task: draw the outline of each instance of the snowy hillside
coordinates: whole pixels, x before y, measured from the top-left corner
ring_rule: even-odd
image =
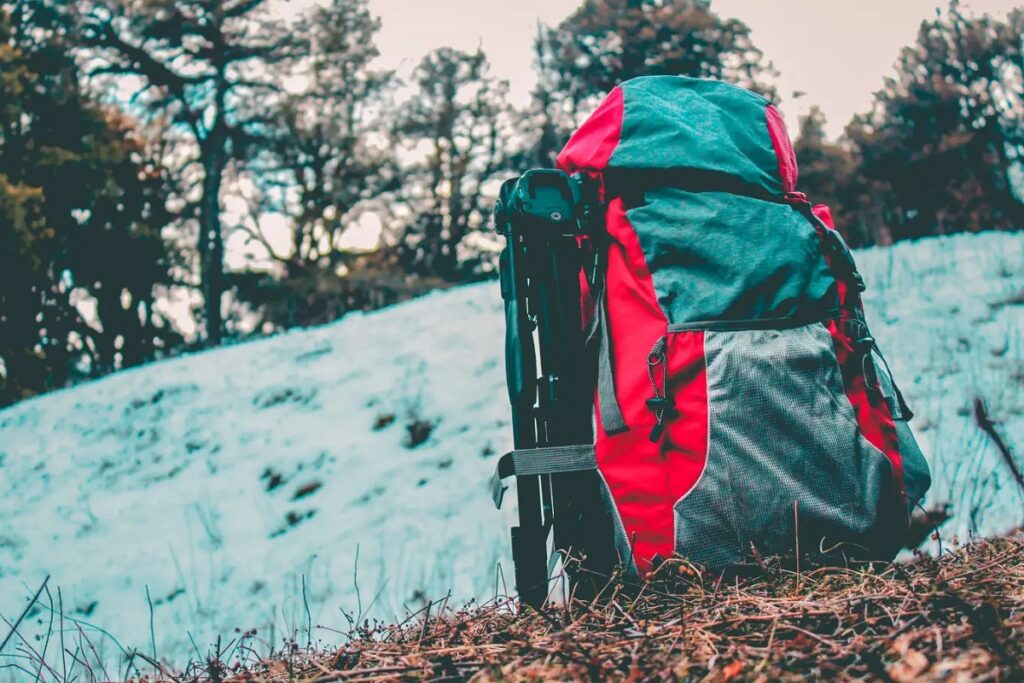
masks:
[[[347,626],[342,611],[391,619],[451,591],[456,602],[504,591],[497,564],[511,577],[505,527],[485,488],[497,454],[511,445],[504,380],[501,303],[496,283],[486,283],[419,299],[375,314],[349,317],[337,324],[160,363],[0,411],[0,615],[12,620],[48,573],[55,609],[59,585],[66,618],[80,624],[103,658],[115,663],[126,649],[151,653],[150,606],[157,657],[179,663],[206,651],[219,633],[235,639],[235,629],[258,629],[252,647],[261,653],[296,632],[304,644],[309,622],[315,639],[336,640],[329,629]],[[1024,236],[990,234],[933,239],[857,254],[868,285],[869,320],[917,417],[913,424],[932,458],[936,482],[929,500],[952,502],[957,516],[946,531],[965,535],[972,524],[987,534],[1021,524],[1024,500],[970,413],[971,401],[980,394],[1011,444],[1024,454]],[[22,635],[47,630],[50,601],[46,597]]]

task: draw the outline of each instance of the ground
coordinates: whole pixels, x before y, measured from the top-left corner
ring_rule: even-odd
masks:
[[[701,575],[685,564],[666,564],[652,582],[639,585],[612,583],[598,601],[518,613],[505,601],[462,611],[446,610],[444,602],[432,605],[439,617],[424,612],[400,625],[366,625],[335,650],[311,654],[299,648],[265,662],[247,661],[244,666],[223,668],[237,680],[298,681],[470,680],[475,681],[573,680],[656,681],[668,680],[757,681],[824,679],[840,680],[941,681],[1024,680],[1024,536],[1018,534],[1003,539],[975,542],[936,559],[929,557],[880,569],[857,567],[795,571],[767,562],[747,577],[730,580]],[[208,661],[191,672],[200,677],[209,675],[212,663]]]
[[[498,454],[512,445],[502,363],[503,321],[497,283],[488,282],[430,296],[372,314],[350,316],[335,324],[164,361],[0,410],[0,617],[17,616],[48,574],[51,582],[21,629],[31,642],[42,642],[56,613],[81,640],[82,658],[123,671],[133,651],[145,652],[179,671],[245,632],[256,631],[247,646],[265,657],[291,638],[331,646],[353,617],[395,623],[450,592],[450,604],[491,600],[509,591],[508,519],[493,509],[486,484]],[[939,543],[925,544],[932,554],[972,535],[996,535],[1021,524],[1024,496],[972,412],[975,399],[982,398],[997,429],[1020,459],[1024,434],[1024,234],[991,233],[928,239],[855,254],[868,283],[868,321],[917,416],[912,423],[930,459],[936,480],[928,504],[950,503],[954,514]],[[0,656],[0,666],[18,662],[11,649]]]

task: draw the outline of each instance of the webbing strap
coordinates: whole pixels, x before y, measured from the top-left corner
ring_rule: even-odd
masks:
[[[618,434],[629,430],[622,414],[615,391],[614,374],[612,363],[612,344],[603,295],[599,314],[603,318],[599,321],[600,331],[597,388],[600,417],[603,430],[608,435]]]
[[[616,396],[612,360],[612,345],[605,298],[606,286],[602,276],[596,299],[594,326],[588,333],[588,343],[594,335],[598,335],[598,351],[597,390],[599,410],[602,427],[606,434],[611,435],[628,431],[628,426],[625,422]]]
[[[787,193],[786,200],[792,206],[803,213],[819,229],[829,256],[829,265],[834,277],[847,283],[853,290],[852,295],[855,302],[859,300],[860,294],[866,290],[865,282],[858,270],[852,252],[841,234],[835,229],[826,224],[813,210],[813,206],[802,193]]]
[[[501,480],[513,476],[524,476],[568,473],[597,470],[596,456],[593,444],[576,445],[513,450],[502,456],[499,460],[491,480],[492,498],[496,507],[500,509],[506,487]]]

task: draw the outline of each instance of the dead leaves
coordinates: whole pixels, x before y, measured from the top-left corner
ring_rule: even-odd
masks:
[[[304,661],[268,663],[247,675],[270,681],[331,680],[364,682],[421,680],[472,681],[606,680],[621,681],[702,680],[712,682],[793,680],[891,680],[897,683],[934,681],[1015,680],[1024,654],[1024,534],[973,543],[936,559],[926,557],[899,566],[804,570],[798,578],[776,566],[770,573],[728,580],[702,575],[686,562],[669,561],[665,581],[634,585],[622,580],[608,586],[597,604],[580,603],[517,614],[512,603],[501,601],[455,612],[446,611],[424,622],[421,615],[397,626],[377,625],[354,634],[340,652],[303,654]]]

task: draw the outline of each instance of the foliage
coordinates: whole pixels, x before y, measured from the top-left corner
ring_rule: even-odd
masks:
[[[435,276],[449,281],[471,277],[481,266],[481,251],[466,244],[468,235],[486,226],[499,179],[511,174],[515,157],[513,137],[515,122],[507,100],[507,84],[488,76],[489,64],[483,52],[467,53],[450,48],[442,48],[426,55],[414,73],[415,93],[398,118],[395,131],[411,150],[421,154],[421,160],[411,166],[403,179],[403,197],[413,216],[405,230],[398,251],[403,267],[414,273]]]
[[[289,26],[271,14],[266,0],[87,0],[84,11],[73,3],[68,11],[82,14],[83,35],[99,65],[92,67],[92,73],[134,77],[142,84],[133,98],[155,115],[169,119],[190,144],[202,178],[195,182],[193,213],[198,217],[197,242],[203,293],[206,342],[214,346],[220,342],[223,330],[224,248],[221,196],[226,172],[233,161],[240,162],[259,152],[272,121],[268,114],[281,90],[281,66],[298,61],[307,50],[308,41],[302,33],[289,30]]]
[[[1024,10],[1014,10],[1006,20],[966,15],[957,0],[953,0],[945,13],[921,24],[915,44],[900,51],[895,77],[887,78],[869,113],[856,117],[847,128],[862,177],[855,231],[876,243],[960,231],[1024,227],[1024,204],[1013,188],[1012,174],[1024,144],[1024,77],[1022,73]]]
[[[727,80],[753,89],[774,99],[775,91],[770,82],[776,72],[752,41],[749,28],[741,20],[722,17],[712,10],[710,0],[585,0],[577,10],[556,27],[540,29],[535,45],[539,81],[535,95],[539,111],[541,133],[535,154],[540,164],[549,165],[569,133],[593,107],[595,100],[624,80],[644,75],[679,75]]]
[[[156,307],[159,289],[168,285],[173,256],[160,233],[171,218],[162,202],[168,180],[145,137],[133,121],[115,109],[98,104],[82,91],[68,38],[73,30],[55,13],[21,3],[0,4],[0,322],[0,406],[66,383],[78,375],[94,376],[118,368],[139,364],[171,349],[182,341]]]
[[[344,265],[349,252],[340,244],[362,204],[395,187],[397,173],[387,147],[379,140],[374,144],[371,137],[378,127],[381,109],[387,105],[383,92],[393,78],[391,73],[374,70],[370,64],[379,55],[374,39],[381,23],[368,12],[365,0],[334,0],[329,5],[317,8],[300,25],[310,40],[308,89],[286,98],[279,114],[280,131],[273,141],[272,150],[297,191],[297,199],[286,209],[295,222],[292,242],[293,258],[309,264],[326,258],[326,266],[333,268]]]
[[[827,140],[825,129],[826,120],[820,108],[812,107],[807,116],[801,119],[798,133],[794,145],[799,171],[798,190],[805,192],[814,203],[825,203],[830,207],[837,224],[837,228],[851,246],[859,246],[866,241],[862,235],[855,234],[850,230],[855,218],[852,214],[850,204],[854,199],[854,186],[858,181],[855,160],[845,145]]]
[[[300,19],[295,30],[306,36],[307,51],[302,60],[304,86],[285,93],[274,115],[272,132],[268,134],[264,163],[249,170],[258,189],[250,204],[250,219],[239,227],[260,248],[258,258],[271,261],[269,268],[255,262],[247,272],[231,274],[230,280],[241,297],[258,309],[261,324],[272,329],[329,322],[352,310],[376,308],[410,296],[410,290],[390,255],[380,251],[371,254],[346,242],[349,235],[360,230],[363,219],[380,217],[389,207],[386,198],[400,187],[400,171],[381,129],[394,74],[372,67],[379,54],[374,41],[381,24],[368,10],[366,0],[331,0]],[[258,219],[264,212],[279,212],[287,218],[289,231],[287,248],[275,248]]]

